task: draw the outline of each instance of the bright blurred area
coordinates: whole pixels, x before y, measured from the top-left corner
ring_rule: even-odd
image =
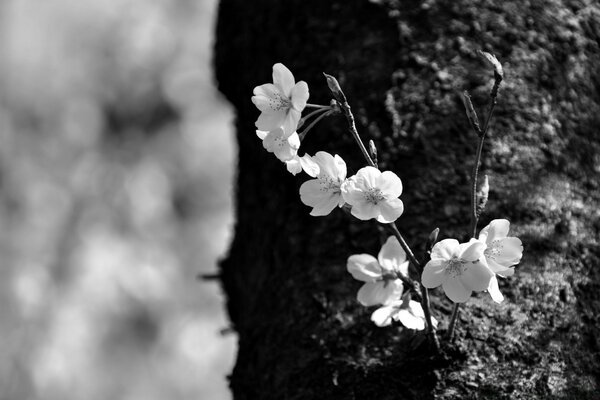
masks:
[[[0,399],[86,400],[230,399],[226,376],[232,368],[236,336],[219,332],[228,326],[219,284],[197,280],[196,275],[217,272],[216,260],[226,253],[232,226],[231,188],[234,152],[231,128],[232,113],[214,87],[210,62],[217,0],[4,0],[0,2],[0,333]]]

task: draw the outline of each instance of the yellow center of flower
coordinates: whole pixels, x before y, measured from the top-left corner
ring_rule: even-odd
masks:
[[[488,246],[484,252],[484,255],[488,258],[495,260],[496,258],[500,253],[503,248],[503,247],[500,240],[493,240]]]
[[[383,195],[381,190],[377,188],[370,188],[364,193],[364,197],[366,201],[372,203],[376,205],[381,201],[385,199]]]
[[[462,275],[462,273],[466,270],[467,266],[465,265],[466,261],[463,260],[456,257],[455,257],[450,260],[447,263],[445,271],[447,275],[449,275],[454,278],[455,277]]]

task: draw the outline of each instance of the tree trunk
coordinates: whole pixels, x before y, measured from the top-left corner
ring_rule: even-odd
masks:
[[[600,5],[594,1],[461,0],[423,1],[221,0],[217,31],[215,66],[220,89],[237,110],[238,163],[235,238],[220,270],[230,318],[239,336],[239,354],[230,381],[235,399],[450,399],[457,398],[512,399],[551,398],[596,399],[600,366],[600,245],[600,134]],[[522,238],[525,254],[514,276],[499,282],[506,299],[498,306],[484,292],[476,295],[462,307],[454,344],[443,344],[445,357],[433,358],[420,333],[397,327],[377,328],[370,320],[370,310],[355,301],[359,284],[346,271],[346,257],[358,253],[376,254],[387,235],[377,223],[359,221],[337,209],[327,217],[310,217],[297,192],[307,175],[291,176],[274,156],[264,151],[253,127],[259,113],[250,101],[253,87],[271,81],[271,66],[280,61],[310,86],[311,103],[328,104],[330,97],[321,71],[337,76],[354,110],[363,140],[374,139],[382,169],[395,171],[403,180],[405,212],[397,222],[412,248],[421,254],[429,232],[439,226],[441,239],[449,237],[465,240],[469,235],[469,179],[477,144],[462,107],[460,92],[468,89],[481,118],[486,114],[493,74],[475,53],[478,48],[494,53],[504,65],[506,75],[483,153],[482,172],[490,177],[489,203],[478,228],[499,217],[511,220],[511,234]],[[365,165],[342,117],[332,117],[315,127],[302,142],[301,154],[323,150],[344,157],[351,175]],[[433,314],[440,322],[440,333],[447,327],[452,305],[440,289],[432,291]]]

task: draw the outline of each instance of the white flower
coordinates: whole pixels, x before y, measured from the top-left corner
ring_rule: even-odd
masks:
[[[288,137],[293,134],[296,130],[303,110],[309,97],[308,85],[303,81],[296,83],[294,77],[288,68],[280,63],[273,65],[273,84],[270,83],[255,87],[253,92],[252,101],[261,112],[261,114],[255,124],[258,129],[264,131],[271,131],[281,127],[284,133],[284,137]]]
[[[300,140],[298,135],[295,131],[290,137],[285,137],[282,128],[277,128],[269,132],[258,130],[256,132],[257,136],[263,141],[263,147],[269,152],[274,154],[280,160],[284,162],[292,159],[295,157],[300,146]]]
[[[472,291],[481,291],[489,289],[494,274],[487,266],[484,255],[486,244],[473,238],[467,243],[460,243],[454,239],[444,239],[434,245],[431,254],[431,259],[425,267],[422,276],[422,284],[428,288],[434,288],[442,285],[445,293],[453,302],[458,303],[466,302],[471,295]]]
[[[397,175],[390,171],[381,172],[376,168],[368,166],[359,170],[356,175],[349,178],[341,187],[342,195],[345,201],[352,206],[351,213],[359,219],[364,220],[375,218],[382,223],[387,223],[394,222],[403,212],[403,202],[398,198],[402,192],[402,184],[400,179]]]
[[[383,306],[374,311],[371,316],[371,319],[377,326],[382,327],[389,326],[393,320],[401,322],[406,328],[418,330],[423,330],[426,326],[426,321],[423,309],[419,302],[411,300],[409,296],[406,294],[402,300],[398,300]],[[438,321],[432,316],[432,324],[437,328]]]
[[[378,255],[378,259],[368,254],[363,254],[353,255],[348,258],[347,265],[347,269],[355,279],[365,282],[358,292],[357,297],[358,301],[365,306],[369,306],[383,304],[383,305],[390,304],[399,299],[403,291],[403,286],[402,281],[398,278],[398,274],[402,274],[408,277],[408,262],[404,251],[395,237],[391,236],[382,247]]]
[[[333,156],[327,152],[319,151],[311,159],[306,159],[304,165],[302,166],[306,173],[316,179],[309,180],[303,183],[300,188],[300,193],[301,201],[308,206],[313,208],[309,215],[316,216],[322,216],[327,215],[337,206],[342,206],[344,201],[341,195],[340,186],[346,177],[346,165],[342,158],[337,155]]]
[[[514,265],[520,262],[522,256],[523,248],[520,239],[513,237],[507,237],[510,225],[509,221],[505,219],[496,219],[480,231],[479,240],[487,244],[484,254],[487,264],[491,271],[497,275],[503,277],[512,276],[514,273]],[[494,276],[490,284],[488,291],[494,301],[501,302],[504,298],[499,290],[496,276]]]

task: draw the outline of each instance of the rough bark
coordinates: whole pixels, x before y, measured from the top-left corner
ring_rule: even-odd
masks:
[[[239,337],[239,354],[230,381],[235,399],[449,399],[453,398],[518,399],[545,398],[592,399],[599,388],[600,342],[595,333],[600,329],[600,210],[600,136],[597,132],[600,121],[600,7],[597,2],[572,0],[528,1],[383,1],[377,4],[362,0],[288,0],[221,0],[214,58],[220,89],[237,110],[236,132],[239,146],[235,237],[221,273],[229,314]],[[354,297],[359,286],[344,269],[347,257],[353,253],[376,253],[386,235],[375,222],[362,223],[337,210],[328,217],[312,218],[298,197],[298,188],[307,176],[292,177],[277,159],[263,150],[253,131],[258,112],[249,100],[254,86],[270,81],[271,65],[281,61],[310,86],[312,103],[327,104],[329,99],[321,71],[338,77],[357,116],[360,133],[377,144],[382,168],[395,171],[403,179],[405,212],[397,223],[413,247],[421,252],[429,231],[438,226],[442,237],[468,238],[468,181],[477,142],[465,116],[459,93],[466,88],[472,93],[475,106],[483,113],[492,81],[491,71],[475,55],[477,48],[493,52],[505,66],[506,76],[484,152],[482,171],[490,176],[490,198],[479,228],[495,218],[509,218],[513,233],[524,241],[525,253],[514,277],[500,281],[506,300],[498,306],[485,294],[476,295],[463,308],[454,345],[445,345],[446,359],[432,359],[420,335],[397,327],[379,329],[368,320],[371,311],[358,305]],[[311,154],[320,149],[342,155],[353,173],[365,164],[339,116],[319,125],[303,142],[302,149]],[[452,305],[441,292],[432,292],[433,311],[445,329]]]

